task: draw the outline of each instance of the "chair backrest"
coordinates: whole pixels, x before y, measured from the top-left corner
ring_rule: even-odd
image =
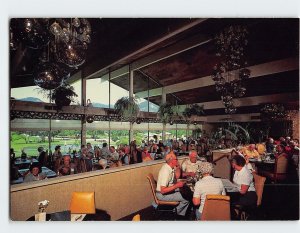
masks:
[[[262,197],[264,188],[264,184],[265,184],[266,177],[261,176],[256,174],[257,173],[253,173],[254,180],[255,184],[255,187],[257,195],[257,206],[260,206],[262,201]]]
[[[152,173],[149,173],[147,177],[148,180],[151,188],[151,190],[154,200],[156,204],[159,204],[158,200],[155,193],[156,191],[156,182],[154,178]]]
[[[203,212],[202,210],[201,220],[230,220],[230,198],[229,196],[219,195],[207,195],[206,198],[204,205]]]
[[[261,143],[262,144],[256,144],[256,146],[257,150],[260,155],[264,154],[266,151],[266,146],[265,145]]]
[[[287,173],[288,162],[288,158],[287,157],[283,155],[279,155],[276,159],[275,166],[275,173],[279,174],[283,174]]]
[[[95,214],[96,210],[95,209],[95,196],[94,192],[73,192],[70,204],[70,208],[71,214]]]
[[[132,221],[140,221],[140,214],[136,214],[133,218]]]

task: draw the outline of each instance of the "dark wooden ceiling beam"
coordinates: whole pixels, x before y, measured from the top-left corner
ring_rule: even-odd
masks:
[[[104,70],[104,71],[108,71],[109,68],[119,64],[124,64],[124,61],[127,61],[134,57],[138,56],[138,55],[147,51],[157,46],[167,40],[196,26],[207,20],[208,19],[194,19],[196,20],[191,20],[191,22],[173,31],[153,42],[137,50],[118,60],[113,62],[113,63],[100,66],[100,64],[103,64],[103,61],[95,61],[90,65],[84,67],[84,74],[85,78],[90,78],[94,76],[96,76]]]
[[[274,74],[294,70],[299,70],[299,63],[298,58],[289,58],[270,62],[253,66],[248,67],[251,71],[251,79],[256,78],[262,77],[266,75]],[[204,76],[206,77],[201,77],[191,80],[184,82],[179,82],[179,83],[167,86],[164,87],[166,94],[171,93],[189,90],[214,85],[214,81],[212,80],[211,76]],[[150,97],[153,96],[161,95],[161,88],[155,88],[148,91],[138,92],[140,93],[134,93],[141,98],[144,98],[148,96],[148,92]]]
[[[286,103],[295,101],[299,100],[299,95],[298,91],[293,93],[284,93],[267,95],[248,97],[234,99],[235,106],[238,107],[250,106],[257,105],[265,103]],[[220,100],[216,101],[202,102],[197,104],[204,105],[204,109],[209,109],[224,108],[224,103]],[[186,105],[182,105],[183,108]]]

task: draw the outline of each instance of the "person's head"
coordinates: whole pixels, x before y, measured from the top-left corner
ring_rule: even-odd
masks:
[[[189,154],[189,158],[192,163],[196,163],[197,159],[197,152],[195,151],[190,151]]]
[[[174,153],[170,153],[166,155],[165,160],[168,165],[172,168],[176,167],[178,165],[178,161],[176,155]]]
[[[10,154],[14,154],[14,149],[12,148],[10,148]]]
[[[279,153],[283,153],[285,150],[285,146],[281,144],[278,144],[276,147],[276,151]]]
[[[92,148],[91,143],[87,143],[87,148]]]
[[[106,142],[102,144],[102,146],[103,148],[107,147],[107,143]]]
[[[101,169],[106,169],[107,165],[107,160],[105,159],[100,159],[99,161],[99,165],[103,168]]]
[[[82,147],[84,148],[81,148],[81,154],[83,155],[87,155],[88,151],[86,147]]]
[[[40,152],[44,151],[44,148],[42,147],[38,147],[38,152]]]
[[[123,147],[122,146],[119,150],[119,155],[123,156],[125,153],[125,148]]]
[[[280,137],[279,140],[279,141],[284,142],[285,140],[285,138],[284,137]]]
[[[71,163],[71,159],[70,155],[64,155],[63,157],[63,161],[64,165],[69,165]]]
[[[85,148],[85,145],[81,145],[81,149]]]
[[[274,139],[270,137],[271,138],[268,138],[269,143],[273,144],[274,143]]]
[[[250,151],[254,151],[255,149],[255,144],[250,144],[248,147],[248,148]]]
[[[40,165],[37,163],[33,163],[33,165],[32,163],[29,169],[31,174],[32,173],[35,177],[36,176],[40,173],[41,173],[42,170]]]
[[[115,151],[115,147],[114,146],[110,146],[110,148],[109,149],[111,153],[114,153]]]
[[[231,162],[232,168],[239,171],[240,170],[245,166],[246,162],[246,161],[243,157],[239,155],[235,155],[232,159]]]
[[[211,175],[213,170],[213,166],[212,163],[206,162],[202,162],[201,164],[200,162],[199,169],[201,174],[204,175]]]
[[[130,147],[129,146],[125,146],[124,150],[125,148],[125,154],[129,154],[130,152]]]
[[[60,147],[61,148],[58,144],[55,148],[55,151],[60,151]]]

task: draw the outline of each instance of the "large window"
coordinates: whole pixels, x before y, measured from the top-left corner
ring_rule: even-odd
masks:
[[[28,156],[37,156],[38,154],[37,148],[41,146],[48,150],[49,146],[49,139],[48,141],[49,135],[49,131],[11,131],[10,138],[11,146],[14,150],[16,155],[16,157],[20,157],[23,150],[27,155]]]
[[[62,154],[68,154],[75,150],[78,151],[79,151],[81,144],[81,132],[78,130],[55,130],[51,132],[51,151],[53,152],[55,148],[55,146],[60,145]]]
[[[18,100],[33,102],[49,102],[49,98],[48,94],[51,92],[47,90],[45,90],[37,86],[27,86],[29,87],[12,88],[11,91],[11,97],[12,97]]]
[[[120,145],[129,145],[129,131],[127,130],[111,130],[110,133],[111,137],[111,141],[110,145],[117,147]]]
[[[90,99],[93,105],[93,107],[105,108],[109,108],[109,82],[107,78],[103,77],[102,78],[92,79],[87,80],[86,87],[87,87],[86,98],[86,99]]]
[[[110,131],[108,130],[87,130],[86,136],[86,140],[87,144],[89,141],[93,146],[97,146],[102,147],[103,143],[105,143],[109,144],[109,135]],[[100,122],[95,123],[99,125],[102,123]]]

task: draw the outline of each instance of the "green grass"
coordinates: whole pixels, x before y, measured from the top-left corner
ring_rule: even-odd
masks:
[[[47,142],[31,142],[25,143],[24,140],[18,140],[14,141],[11,141],[11,148],[13,148],[15,152],[17,158],[21,156],[21,151],[24,147],[25,153],[29,156],[37,156],[38,154],[37,148],[41,146],[48,150],[49,143]],[[78,147],[76,148],[80,148],[80,140],[76,140],[73,139],[69,140],[55,140],[52,142],[51,143],[51,148],[52,152],[54,151],[54,147],[57,145],[60,145],[62,153],[67,153],[68,151],[68,145],[72,145]]]

